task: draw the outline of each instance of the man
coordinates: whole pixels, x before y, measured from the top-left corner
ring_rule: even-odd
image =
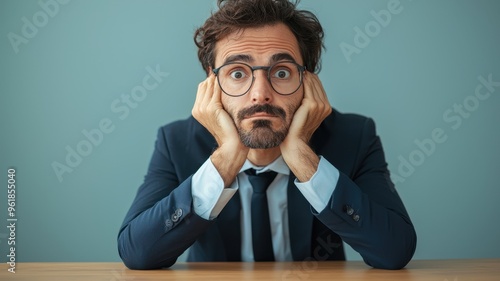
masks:
[[[127,267],[134,269],[148,269],[170,267],[184,251],[190,247],[188,261],[232,261],[345,260],[342,240],[359,252],[367,264],[375,268],[398,269],[404,267],[412,257],[416,246],[416,235],[409,217],[390,180],[381,143],[372,120],[358,115],[340,113],[332,109],[317,74],[322,46],[323,31],[316,17],[309,12],[297,10],[295,4],[285,0],[218,0],[219,9],[194,33],[199,57],[208,77],[199,86],[191,117],[162,127],[159,131],[155,149],[144,183],[140,188],[119,232],[118,245],[120,255]],[[260,184],[265,177],[269,178],[267,183]]]

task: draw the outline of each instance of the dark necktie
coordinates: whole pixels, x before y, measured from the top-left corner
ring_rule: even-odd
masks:
[[[253,188],[253,192],[251,202],[251,214],[252,236],[254,259],[256,261],[274,261],[270,223],[267,199],[266,191],[271,182],[273,181],[277,174],[278,173],[272,171],[261,173],[257,175],[254,169],[250,169],[245,171]]]

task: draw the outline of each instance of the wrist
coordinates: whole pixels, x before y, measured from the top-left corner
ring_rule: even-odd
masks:
[[[247,157],[248,152],[248,148],[244,146],[241,142],[236,143],[232,142],[227,142],[217,148],[210,157],[211,160],[215,168],[216,168],[224,182],[225,187],[229,186],[233,182],[239,171],[243,165]]]
[[[290,169],[300,182],[308,182],[317,171],[320,159],[318,155],[312,150],[308,144],[302,141],[296,140],[298,141],[289,141],[285,142],[280,146],[282,155],[285,162],[286,162]]]

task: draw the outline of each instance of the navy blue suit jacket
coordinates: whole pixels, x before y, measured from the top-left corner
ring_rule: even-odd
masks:
[[[380,139],[376,134],[374,122],[368,118],[352,114],[342,114],[335,110],[323,122],[311,139],[311,146],[316,153],[323,156],[340,171],[340,177],[327,207],[319,213],[314,210],[293,183],[295,176],[290,174],[288,189],[289,230],[292,255],[294,260],[344,260],[343,240],[360,254],[368,265],[378,268],[397,269],[404,267],[413,256],[416,245],[416,233],[406,210],[391,181]],[[159,130],[154,152],[144,182],[140,187],[119,231],[118,240],[118,251],[126,266],[132,269],[149,269],[170,267],[189,246],[189,261],[241,261],[240,204],[238,193],[232,198],[215,220],[205,220],[195,213],[192,206],[191,181],[193,175],[217,147],[215,140],[205,128],[191,117],[165,126]]]

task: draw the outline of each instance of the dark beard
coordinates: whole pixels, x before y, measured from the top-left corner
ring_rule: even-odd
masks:
[[[245,117],[250,116],[256,113],[263,112],[281,118],[284,125],[280,130],[276,131],[272,130],[272,123],[270,120],[262,119],[253,121],[251,129],[247,131],[238,126],[238,132],[242,143],[246,146],[253,149],[267,149],[279,146],[283,141],[288,133],[289,128],[286,124],[286,114],[285,110],[279,107],[268,104],[257,104],[238,112],[237,119],[238,125]]]
[[[278,131],[274,131],[271,126],[272,125],[270,120],[253,120],[253,128],[249,131],[244,131],[240,128],[238,128],[239,135],[241,140],[244,145],[250,148],[255,149],[266,149],[273,148],[278,146],[282,143],[286,136],[288,132],[288,127],[284,127],[283,129]]]

